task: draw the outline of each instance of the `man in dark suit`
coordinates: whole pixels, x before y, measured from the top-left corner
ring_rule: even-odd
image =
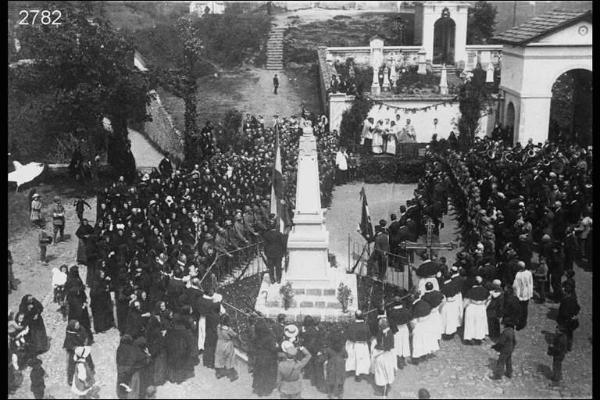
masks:
[[[548,355],[553,356],[553,365],[552,374],[551,378],[553,386],[559,385],[562,378],[562,363],[568,350],[567,347],[567,341],[566,328],[563,324],[558,324],[556,330],[553,341],[548,350]]]
[[[512,376],[512,354],[516,345],[514,329],[513,324],[506,324],[505,327],[496,344],[491,347],[500,353],[499,356],[494,373],[490,378],[494,380],[501,380],[503,374],[510,379]]]
[[[384,220],[380,220],[379,225],[376,229],[374,252],[375,260],[377,261],[379,278],[383,281],[385,278],[387,269],[388,261],[388,255],[390,248],[389,236],[386,228],[387,222]]]
[[[271,283],[281,283],[282,267],[282,259],[287,249],[287,236],[275,229],[276,225],[275,223],[270,223],[269,230],[263,234],[264,246],[264,251],[266,258]]]
[[[397,215],[392,213],[390,217],[392,222],[390,224],[388,228],[389,236],[390,249],[391,253],[396,255],[400,252],[398,246],[400,243],[399,236],[399,232],[401,227],[400,223],[397,219]],[[392,267],[397,267],[399,262],[399,257],[392,257],[391,261]]]
[[[169,153],[167,152],[164,157],[159,164],[158,168],[162,176],[166,177],[170,177],[173,171],[173,168],[171,162],[169,158]]]
[[[278,87],[279,85],[279,81],[277,73],[276,72],[273,78],[274,94],[277,94]]]

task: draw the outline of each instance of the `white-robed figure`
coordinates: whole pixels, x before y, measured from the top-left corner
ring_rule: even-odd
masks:
[[[387,395],[395,378],[395,373],[397,369],[396,354],[394,350],[394,335],[389,326],[388,319],[384,316],[378,320],[379,330],[376,339],[376,343],[373,352],[373,366],[375,382],[380,392],[378,395]]]
[[[479,341],[483,340],[488,333],[487,315],[486,308],[486,301],[489,296],[489,291],[481,285],[482,281],[482,277],[478,276],[476,278],[476,283],[467,293],[467,301],[465,302],[464,329],[463,340],[468,341],[472,340]]]
[[[393,305],[387,312],[389,325],[394,335],[394,349],[397,359],[398,368],[400,369],[404,367],[406,358],[411,357],[410,346],[410,333],[408,325],[411,319],[411,313],[409,309],[402,304],[402,300],[399,296],[395,296],[393,300]]]
[[[431,282],[427,282],[425,286],[426,291],[421,297],[421,299],[427,302],[431,307],[431,311],[429,317],[431,339],[430,340],[432,352],[439,350],[439,340],[441,339],[442,331],[442,319],[439,310],[444,299],[444,295],[439,291],[433,289],[433,285]]]
[[[367,375],[370,373],[371,365],[371,354],[369,348],[370,331],[368,326],[365,321],[361,310],[357,310],[355,313],[355,321],[350,324],[348,328],[347,334],[346,349],[348,356],[346,360],[346,371],[355,371],[355,381],[361,381],[361,375]]]
[[[410,324],[412,328],[411,336],[412,338],[412,347],[411,360],[413,364],[419,364],[420,358],[430,353],[430,345],[428,342],[427,330],[429,329],[427,320],[432,307],[426,302],[421,299],[418,299],[413,302],[412,317]]]
[[[441,307],[442,331],[442,335],[448,338],[453,336],[457,332],[458,327],[462,325],[462,318],[463,302],[458,271],[456,267],[452,267],[453,274],[450,279],[446,280],[442,286],[441,291],[445,297]]]
[[[378,120],[378,121],[373,131],[372,152],[375,154],[381,154],[383,151],[383,132],[384,134],[383,120]]]
[[[386,132],[385,154],[396,155],[396,144],[398,136],[399,131],[395,121],[391,121]]]

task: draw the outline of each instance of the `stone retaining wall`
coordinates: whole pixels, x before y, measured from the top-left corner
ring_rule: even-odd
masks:
[[[178,161],[183,160],[184,152],[184,143],[183,132],[180,132],[175,126],[171,116],[162,104],[158,93],[152,91],[153,98],[151,102],[147,107],[147,112],[151,115],[152,121],[145,122],[141,133],[156,147],[162,152],[169,152],[172,158]]]

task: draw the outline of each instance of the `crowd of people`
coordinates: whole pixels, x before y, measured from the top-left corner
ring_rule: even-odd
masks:
[[[307,316],[300,327],[282,315],[274,323],[260,317],[253,321],[249,356],[255,394],[268,395],[278,388],[284,398],[300,395],[302,373],[316,387],[332,397],[342,397],[345,372],[354,371],[357,381],[372,373],[378,394],[389,394],[398,369],[425,361],[440,348],[441,339],[451,340],[458,332],[465,344],[479,345],[488,336],[500,354],[492,379],[512,376],[511,356],[518,331],[526,328],[529,302],[534,296],[534,275],[538,302],[549,300],[559,303],[557,336],[548,353],[554,357],[553,382],[561,381],[561,361],[572,347],[579,309],[576,296],[573,263],[591,263],[592,222],[591,217],[591,148],[525,145],[512,148],[486,139],[476,143],[467,155],[442,146],[428,153],[426,170],[412,198],[393,216],[376,227],[374,264],[383,280],[388,263],[401,269],[396,256],[407,252],[398,245],[404,240],[414,241],[426,231],[425,222],[431,219],[436,233],[443,228],[442,219],[452,204],[457,216],[464,247],[451,267],[444,258],[422,261],[434,265],[419,280],[409,295],[378,304],[376,310],[356,311],[355,320],[345,328],[324,334],[318,322]],[[281,148],[288,209],[293,207],[298,139],[307,123],[305,118],[274,119],[272,129],[255,117],[244,123],[243,138],[237,149],[212,149],[214,156],[190,168],[174,167],[167,154],[153,174],[145,174],[131,187],[123,177],[98,193],[95,225],[84,218],[84,203],[77,203],[80,224],[75,233],[79,241],[76,263],[87,266],[86,282],[81,279],[78,266],[54,268],[55,297],[68,323],[64,347],[67,358],[67,382],[79,396],[98,396],[91,350],[95,335],[117,327],[121,336],[116,356],[118,398],[152,398],[156,387],[168,381],[178,384],[194,376],[194,367],[200,363],[215,370],[216,378],[238,379],[234,358],[234,343],[239,339],[218,291],[220,278],[256,255],[264,241],[285,241],[283,237],[266,233],[278,231],[268,197],[277,130]],[[48,349],[40,302],[30,295],[24,297],[18,314],[9,317],[9,370],[14,374],[29,363],[40,376],[38,354]],[[317,135],[322,198],[331,194],[335,172],[337,138],[318,125],[313,126]],[[64,208],[56,198],[51,215],[55,232],[48,244],[62,239],[65,227]],[[271,280],[281,268],[282,248],[273,257],[264,245]],[[32,195],[32,220],[44,233],[40,197]],[[487,158],[490,151],[507,156]]]
[[[265,127],[262,118],[247,118],[240,142],[224,151],[213,144],[211,158],[190,168],[176,167],[167,154],[153,173],[142,176],[131,186],[123,176],[98,193],[95,225],[84,216],[86,204],[80,197],[74,204],[80,224],[75,233],[78,240],[77,264],[87,266],[85,282],[79,277],[79,266],[53,268],[54,299],[69,324],[64,347],[68,355],[67,382],[74,387],[79,369],[86,369],[89,376],[93,376],[94,367],[90,352],[93,336],[117,327],[122,337],[117,353],[118,379],[117,391],[120,397],[143,398],[148,387],[155,387],[169,381],[179,383],[191,377],[201,354],[204,366],[216,369],[217,377],[237,378],[232,366],[234,333],[217,291],[219,279],[263,250],[272,280],[281,276],[281,260],[285,247],[285,236],[278,231],[269,201],[276,130],[279,137],[286,193],[291,194],[288,210],[292,208],[295,191],[297,146],[303,127],[313,125],[304,115],[299,118],[274,118],[273,127]],[[32,207],[31,222],[39,229],[41,260],[46,263],[46,247],[63,239],[65,228],[65,210],[59,198],[55,198],[51,211],[54,236],[45,231],[46,222],[41,195],[33,190],[30,194]],[[319,119],[313,128],[318,140],[323,198],[332,190],[334,173],[335,136],[326,131],[325,121]],[[16,339],[10,343],[21,368],[37,355],[26,333],[24,341],[27,345],[15,350]],[[268,246],[270,240],[283,243],[284,250]],[[94,386],[91,380],[79,392],[92,390]],[[86,348],[82,359],[79,348]],[[75,368],[78,359],[83,367]]]

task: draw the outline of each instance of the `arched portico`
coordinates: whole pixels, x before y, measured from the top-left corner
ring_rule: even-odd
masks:
[[[558,77],[568,71],[580,69],[592,71],[592,33],[591,12],[566,12],[554,11],[535,18],[533,20],[494,37],[494,41],[504,44],[500,87],[504,100],[504,125],[508,122],[508,107],[511,102],[515,110],[514,126],[514,141],[524,143],[531,139],[536,143],[544,142],[548,137],[552,88]]]

